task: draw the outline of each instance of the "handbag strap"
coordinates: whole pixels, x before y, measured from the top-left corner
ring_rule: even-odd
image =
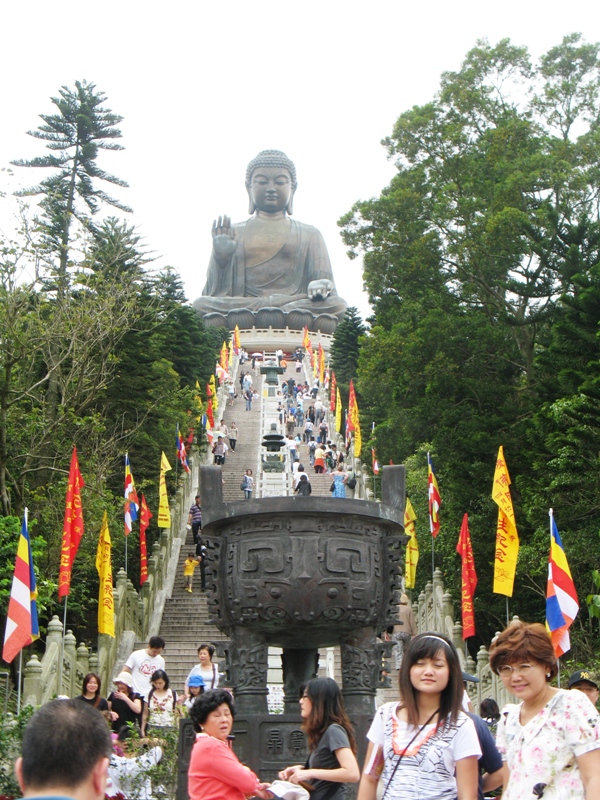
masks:
[[[379,800],[384,800],[387,791],[395,775],[396,770],[400,764],[403,757],[414,742],[426,727],[433,719],[439,711],[439,707],[417,731],[406,746],[398,756],[398,758],[391,775]]]

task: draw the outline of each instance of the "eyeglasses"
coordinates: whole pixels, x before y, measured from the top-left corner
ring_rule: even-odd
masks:
[[[523,676],[527,676],[535,668],[535,664],[528,663],[524,663],[516,666],[506,665],[501,666],[498,670],[498,674],[502,677],[508,677],[515,673],[519,674]]]

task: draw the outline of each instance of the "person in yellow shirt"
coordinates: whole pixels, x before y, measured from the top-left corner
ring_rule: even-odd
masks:
[[[201,560],[201,556],[196,556],[192,551],[188,556],[184,563],[184,569],[183,573],[185,582],[183,588],[190,593],[192,592],[192,585],[194,572]]]

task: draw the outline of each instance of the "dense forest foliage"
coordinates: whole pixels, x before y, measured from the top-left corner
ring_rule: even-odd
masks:
[[[460,562],[455,550],[463,514],[468,513],[479,583],[475,604],[478,633],[473,650],[506,623],[505,597],[491,594],[497,508],[490,497],[498,445],[504,446],[521,544],[517,576],[509,612],[530,620],[543,620],[549,539],[548,509],[552,506],[583,606],[577,624],[577,658],[590,658],[599,629],[586,610],[585,597],[593,588],[591,570],[600,562],[600,342],[598,324],[600,320],[600,163],[599,48],[573,33],[533,64],[527,50],[505,40],[493,46],[481,41],[467,55],[459,71],[442,74],[440,89],[431,101],[402,113],[384,144],[398,172],[379,197],[356,204],[340,222],[351,255],[364,257],[364,279],[374,311],[370,331],[362,340],[357,374],[364,431],[376,422],[372,440],[381,463],[406,463],[409,494],[416,512],[421,551],[417,590],[432,576],[427,513],[427,450],[432,453],[443,503],[435,556],[456,599],[460,597]]]
[[[160,458],[163,449],[175,468],[176,425],[187,438],[197,424],[198,406],[197,382],[203,388],[212,374],[223,336],[222,329],[206,330],[197,313],[187,303],[180,280],[174,269],[153,270],[152,259],[133,228],[121,218],[98,214],[109,205],[126,211],[126,206],[104,193],[103,184],[127,185],[102,170],[97,161],[101,149],[119,149],[118,117],[101,105],[105,97],[90,84],[77,83],[74,90],[63,87],[53,102],[57,113],[41,116],[44,124],[30,134],[44,141],[50,153],[28,162],[14,162],[19,167],[43,169],[44,179],[21,194],[39,197],[33,222],[25,206],[22,227],[10,237],[0,237],[0,575],[0,613],[6,613],[22,513],[27,506],[39,592],[38,604],[42,629],[53,613],[59,613],[56,591],[67,478],[72,449],[76,445],[85,487],[82,492],[85,532],[74,564],[69,605],[69,627],[89,642],[94,641],[98,583],[95,558],[102,513],[107,509],[113,545],[113,574],[124,565],[123,505],[124,455],[128,452],[138,493],[143,492],[154,515],[148,534],[149,550],[157,535],[156,520]],[[138,586],[137,524],[129,542],[128,575]],[[168,490],[175,491],[175,469],[167,474]]]

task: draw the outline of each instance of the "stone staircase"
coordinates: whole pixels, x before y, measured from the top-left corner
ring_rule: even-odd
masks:
[[[200,569],[196,570],[192,595],[183,589],[183,562],[194,549],[192,534],[188,532],[186,541],[181,548],[172,597],[166,601],[160,632],[166,643],[164,656],[171,683],[178,693],[183,691],[185,679],[190,670],[197,662],[197,649],[200,643],[222,641],[227,637],[215,627],[208,624],[208,611],[206,599],[200,588]],[[223,418],[229,428],[234,421],[238,429],[238,437],[235,451],[229,450],[222,469],[224,502],[232,502],[244,500],[240,485],[245,469],[252,468],[255,479],[255,497],[259,497],[260,443],[263,435],[261,409],[264,377],[257,372],[253,374],[253,386],[261,398],[253,402],[251,411],[245,411],[245,401],[241,396],[235,399],[232,406],[220,407],[215,418],[217,425]],[[329,496],[332,478],[330,474],[317,475],[311,467],[307,444],[300,444],[298,451],[312,486],[312,494],[318,496]],[[340,647],[320,649],[319,676],[332,675],[341,685]],[[269,648],[269,685],[281,683],[280,652],[279,648]],[[295,372],[295,365],[289,363],[282,380],[304,378]],[[250,363],[245,363],[241,369],[251,371]],[[138,643],[135,648],[144,647],[146,643]],[[302,434],[304,428],[296,428],[297,433]],[[279,426],[279,432],[284,433],[283,426]],[[237,375],[236,387],[240,389]]]
[[[201,590],[200,568],[196,568],[192,595],[183,589],[183,564],[189,553],[195,550],[191,530],[181,548],[175,581],[171,598],[166,601],[159,634],[166,640],[165,658],[166,669],[173,687],[179,692],[183,691],[185,680],[192,666],[198,663],[197,650],[200,643],[223,641],[227,637],[214,626],[208,624],[209,617],[206,596]],[[225,502],[238,501],[244,497],[239,487],[245,470],[251,468],[256,476],[260,435],[260,400],[253,402],[251,411],[245,411],[245,401],[239,396],[233,406],[219,407],[217,414],[218,420],[224,419],[229,427],[234,420],[239,430],[236,450],[228,452],[222,471],[224,484],[223,489]],[[253,375],[253,386],[261,395],[262,375]],[[146,646],[143,642],[135,647]]]

